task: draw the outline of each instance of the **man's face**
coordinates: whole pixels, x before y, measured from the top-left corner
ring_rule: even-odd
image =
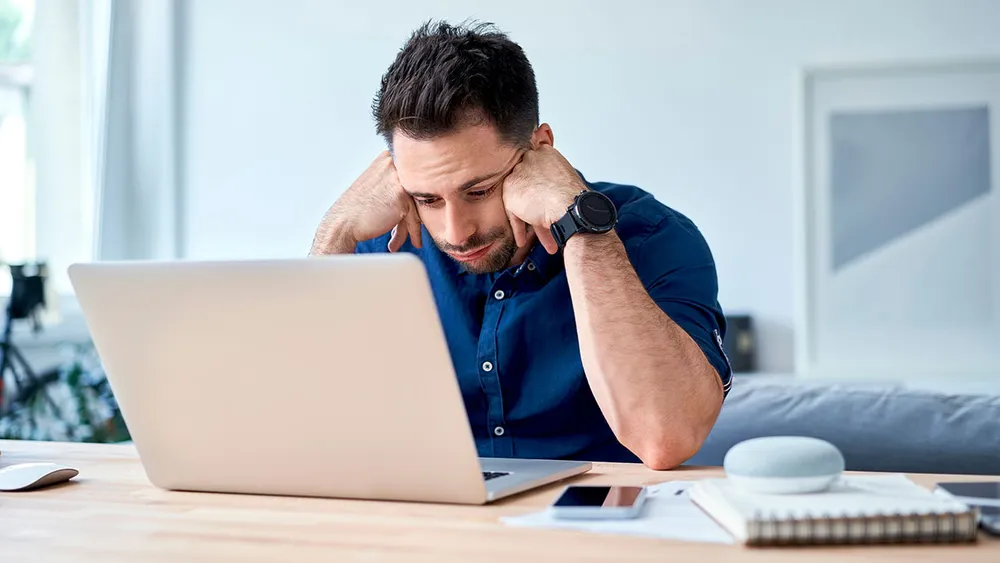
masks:
[[[501,142],[492,125],[470,125],[448,135],[426,140],[415,140],[397,132],[393,139],[393,161],[403,188],[413,197],[421,220],[439,249],[453,258],[467,271],[477,274],[497,271],[509,265],[518,250],[503,202],[502,189],[503,180],[520,159],[521,150]]]

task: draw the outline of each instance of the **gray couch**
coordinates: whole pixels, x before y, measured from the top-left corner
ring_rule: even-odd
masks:
[[[951,394],[911,389],[898,385],[876,385],[841,383],[819,383],[744,375],[737,376],[715,427],[703,447],[686,465],[721,465],[728,449],[742,440],[760,436],[785,435],[806,435],[828,440],[842,450],[848,470],[993,475],[1000,475],[1000,396]]]

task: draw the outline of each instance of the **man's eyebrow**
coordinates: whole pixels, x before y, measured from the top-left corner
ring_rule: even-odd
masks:
[[[496,172],[480,176],[472,179],[462,184],[462,185],[459,189],[459,191],[467,190],[483,182],[497,177],[504,173],[505,170],[501,170]]]
[[[435,194],[419,192],[409,192],[404,189],[408,195],[412,198],[432,199],[439,197]]]
[[[476,186],[487,180],[495,178],[499,176],[505,172],[504,169],[496,172],[479,176],[463,183],[459,188],[459,191],[464,191]],[[438,195],[424,192],[411,192],[407,190],[408,195],[413,198],[432,199],[439,197]]]

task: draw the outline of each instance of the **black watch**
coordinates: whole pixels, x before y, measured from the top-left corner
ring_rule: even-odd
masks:
[[[599,234],[609,232],[617,224],[617,212],[614,204],[607,196],[600,192],[590,190],[586,190],[577,195],[572,205],[567,209],[567,213],[559,220],[551,225],[550,230],[552,235],[559,247],[563,248],[570,237],[577,233],[584,233]]]

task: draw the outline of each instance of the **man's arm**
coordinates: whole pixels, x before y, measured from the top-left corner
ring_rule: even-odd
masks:
[[[721,349],[719,325],[725,321],[715,304],[717,288],[714,264],[705,241],[682,215],[665,214],[659,225],[629,253],[614,230],[605,234],[578,234],[570,237],[563,251],[585,372],[595,398],[619,441],[652,468],[663,469],[679,465],[695,454],[712,428],[720,410],[725,389],[721,379],[731,372]],[[504,203],[518,246],[525,244],[527,224],[550,254],[559,250],[548,228],[562,217],[577,195],[587,187],[578,173],[551,144],[551,135],[527,150],[503,183]]]
[[[360,241],[366,241],[391,231],[392,235],[387,247],[390,252],[398,251],[409,237],[415,247],[421,247],[421,233],[420,220],[413,201],[401,187],[390,152],[384,150],[326,212],[317,229],[308,256],[318,256],[354,253]]]
[[[585,372],[597,402],[619,440],[652,469],[666,469],[678,466],[695,454],[711,430],[720,411],[724,395],[722,380],[699,346],[684,329],[672,320],[650,296],[636,272],[616,231],[600,235],[578,234],[569,239],[563,252]]]
[[[339,220],[336,216],[336,211],[332,208],[323,219],[315,234],[309,253],[310,256],[318,256],[336,254],[351,254],[355,252],[357,243],[353,238],[345,221]]]

